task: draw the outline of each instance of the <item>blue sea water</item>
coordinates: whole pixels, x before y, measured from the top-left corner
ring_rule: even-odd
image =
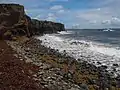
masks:
[[[59,35],[65,38],[74,38],[76,40],[84,40],[97,42],[112,45],[110,46],[115,46],[120,47],[120,30],[116,29],[118,30],[108,31],[107,31],[100,29],[102,30],[98,29],[93,29],[95,30],[89,29],[86,30],[82,29],[72,29],[67,31],[70,32],[71,30],[71,33],[67,34]]]

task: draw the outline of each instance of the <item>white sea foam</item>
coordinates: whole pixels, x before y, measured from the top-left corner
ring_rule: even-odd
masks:
[[[65,35],[63,34],[70,34],[74,32],[71,31],[62,31],[57,33]]]
[[[83,60],[96,65],[97,66],[103,65],[107,65],[108,67],[108,71],[110,71],[111,72],[115,66],[112,65],[114,64],[118,64],[118,69],[116,66],[116,72],[114,72],[115,75],[119,73],[120,73],[120,50],[110,47],[107,47],[103,45],[105,44],[100,44],[92,42],[90,42],[82,40],[78,40],[64,39],[56,35],[52,34],[46,34],[46,35],[39,37],[37,37],[37,39],[42,40],[42,44],[46,46],[46,47],[50,47],[54,49],[58,49],[61,54],[65,49],[67,54],[74,57],[74,58]],[[98,64],[99,61],[102,64]]]
[[[107,32],[111,32],[116,31],[111,29],[107,29],[102,31]]]
[[[112,56],[120,58],[120,50],[118,50],[115,48],[106,47],[102,46],[91,45],[91,47],[89,49],[93,51],[97,52],[110,56]]]

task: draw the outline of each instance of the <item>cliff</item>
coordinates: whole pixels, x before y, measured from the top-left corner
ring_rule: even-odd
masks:
[[[0,39],[11,39],[15,38],[14,39],[18,36],[25,36],[29,37],[36,34],[39,35],[37,34],[50,33],[54,33],[58,31],[62,31],[65,30],[64,27],[64,25],[60,23],[58,23],[47,21],[41,21],[35,20],[33,19],[32,21],[30,17],[26,15],[24,10],[24,6],[17,4],[0,4]]]
[[[34,19],[32,19],[32,21],[34,28],[35,32],[34,30],[35,34],[46,33],[55,33],[59,31],[65,31],[64,24],[52,22],[50,21],[41,21]]]
[[[31,25],[27,25],[29,24],[29,21],[26,15],[25,14],[24,10],[24,6],[17,4],[0,4],[0,38],[3,39],[12,39],[14,37],[20,35],[18,36],[24,35],[29,37],[31,36],[30,29],[27,28]]]

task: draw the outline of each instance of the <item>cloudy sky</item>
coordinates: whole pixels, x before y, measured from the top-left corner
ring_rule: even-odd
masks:
[[[25,10],[27,14],[33,18],[41,20],[46,20],[59,22],[64,23],[66,28],[70,28],[74,27],[81,28],[101,28],[120,27],[120,9],[119,11],[120,5],[120,0],[0,0],[0,3],[17,3],[21,4],[25,6]]]

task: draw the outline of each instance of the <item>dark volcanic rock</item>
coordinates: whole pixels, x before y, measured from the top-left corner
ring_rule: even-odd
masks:
[[[16,4],[0,4],[0,38],[6,39],[10,39],[11,38],[14,36],[23,35],[25,35],[29,37],[31,35],[29,30],[28,27],[28,26],[31,26],[27,24],[30,24],[26,15],[25,16],[24,7],[22,5]]]
[[[55,33],[59,31],[65,31],[64,24],[52,22],[50,21],[41,21],[34,19],[32,19],[32,21],[34,28],[35,32],[34,30],[35,34],[46,33]]]

